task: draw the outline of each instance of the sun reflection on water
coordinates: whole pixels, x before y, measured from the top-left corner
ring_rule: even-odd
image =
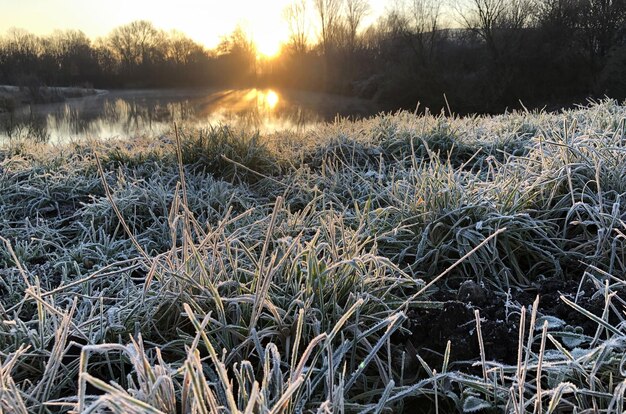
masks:
[[[250,89],[204,90],[193,91],[183,90],[111,91],[105,94],[54,104],[25,106],[17,108],[15,112],[0,114],[0,146],[4,140],[29,136],[41,141],[60,142],[87,137],[99,138],[126,137],[144,134],[155,136],[169,131],[174,123],[200,127],[208,125],[226,124],[266,133],[282,130],[303,130],[328,120],[336,113],[342,113],[349,105],[364,104],[360,102],[346,102],[329,95],[252,88]]]
[[[274,110],[280,100],[279,94],[272,89],[260,90],[262,89],[253,88],[246,92],[243,98],[238,98],[236,93],[230,100],[237,101],[237,99],[241,99],[241,101],[237,102],[235,106],[247,106],[246,102],[256,102],[256,109],[261,113],[266,113]]]
[[[278,94],[274,91],[270,89],[265,95],[265,100],[270,109],[274,109],[278,103],[279,102],[279,98]]]

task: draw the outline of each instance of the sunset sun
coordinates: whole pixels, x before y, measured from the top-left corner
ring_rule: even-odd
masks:
[[[276,56],[280,51],[283,41],[275,35],[271,33],[263,33],[263,34],[255,36],[254,41],[258,54],[262,57],[270,58]]]
[[[252,40],[260,57],[271,58],[279,54],[282,44],[288,41],[290,33],[287,26],[280,14],[273,13],[269,13],[266,7],[265,10],[260,3],[256,8],[256,18],[248,20],[244,23],[244,27],[248,26]]]

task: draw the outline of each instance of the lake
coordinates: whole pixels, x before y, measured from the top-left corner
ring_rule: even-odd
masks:
[[[30,138],[41,141],[60,142],[84,138],[105,138],[126,137],[147,134],[156,134],[171,129],[174,123],[201,126],[228,124],[264,132],[287,129],[302,130],[320,123],[334,120],[337,116],[355,118],[373,115],[378,112],[377,106],[371,101],[328,94],[286,90],[249,88],[221,90],[212,89],[196,90],[178,89],[158,90],[113,90],[82,98],[69,99],[63,103],[30,105],[19,107],[11,113],[0,113],[0,141],[13,138]]]

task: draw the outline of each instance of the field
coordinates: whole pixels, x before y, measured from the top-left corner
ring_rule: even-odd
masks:
[[[340,120],[303,133],[282,132],[264,136],[222,126],[203,129],[182,126],[163,136],[104,141],[84,141],[58,146],[21,141],[6,142],[0,151],[0,412],[227,413],[353,413],[623,412],[626,387],[626,109],[611,100],[560,113],[520,112],[490,117],[417,116],[403,111],[360,121]]]

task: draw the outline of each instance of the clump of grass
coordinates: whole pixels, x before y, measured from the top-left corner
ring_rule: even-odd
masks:
[[[183,164],[190,165],[195,169],[211,173],[216,177],[228,180],[237,179],[249,182],[256,182],[265,175],[272,175],[280,172],[280,164],[257,132],[251,135],[245,132],[235,130],[227,126],[219,126],[206,129],[186,131],[182,128],[180,132],[181,146],[181,157]]]

